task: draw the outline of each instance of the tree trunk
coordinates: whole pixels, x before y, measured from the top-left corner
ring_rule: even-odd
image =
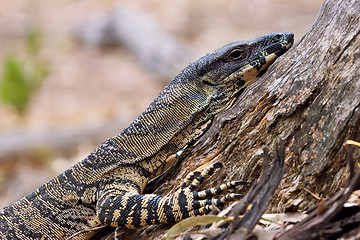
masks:
[[[344,185],[348,175],[343,144],[346,139],[360,140],[360,35],[360,4],[358,0],[327,0],[321,8],[317,19],[310,29],[285,55],[278,59],[262,78],[244,92],[233,108],[216,117],[211,129],[193,146],[182,155],[182,166],[178,173],[168,182],[159,187],[155,192],[163,195],[176,190],[187,173],[202,165],[214,160],[224,162],[224,168],[212,177],[203,187],[216,185],[229,180],[242,179],[253,182],[261,175],[262,158],[262,148],[267,145],[272,153],[278,138],[284,139],[286,171],[283,179],[274,195],[273,200],[268,211],[281,212],[294,199],[302,198],[302,210],[314,205],[320,200],[314,196],[327,199]],[[151,233],[152,238],[167,231],[156,227],[153,232],[145,229],[136,231],[137,238]],[[354,158],[359,159],[359,150]]]
[[[307,34],[300,39],[289,52],[279,59],[257,83],[246,91],[233,108],[217,117],[211,129],[194,147],[184,161],[183,169],[189,170],[203,163],[203,159],[208,159],[211,154],[224,163],[224,169],[214,180],[220,183],[225,180],[238,179],[254,180],[261,170],[262,146],[269,146],[271,150],[279,138],[284,139],[286,144],[286,161],[287,171],[280,187],[274,197],[276,210],[281,211],[288,199],[304,198],[304,206],[313,205],[316,200],[308,191],[323,197],[327,197],[337,191],[346,181],[347,172],[343,144],[346,139],[360,140],[360,35],[360,2],[355,0],[328,0],[323,5],[317,19]],[[180,173],[176,178],[178,183],[184,176]]]

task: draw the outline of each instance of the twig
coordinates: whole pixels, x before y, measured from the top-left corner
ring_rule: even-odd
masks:
[[[276,146],[276,150],[274,159],[271,166],[269,162],[269,151],[267,147],[264,148],[263,163],[264,172],[258,184],[252,186],[251,188],[238,205],[237,204],[229,215],[235,217],[234,219],[224,231],[214,239],[219,240],[227,237],[237,229],[241,227],[248,230],[244,232],[251,232],[265,211],[271,199],[273,193],[277,187],[284,173],[284,144],[281,139]],[[246,238],[244,234],[243,236],[237,236],[238,239]],[[243,218],[238,218],[239,215],[244,215]],[[251,207],[247,212],[246,210],[250,205]]]

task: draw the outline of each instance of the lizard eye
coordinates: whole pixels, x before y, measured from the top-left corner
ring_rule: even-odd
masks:
[[[242,55],[243,53],[244,52],[238,49],[235,49],[231,51],[229,55],[229,58],[232,60],[238,60]]]

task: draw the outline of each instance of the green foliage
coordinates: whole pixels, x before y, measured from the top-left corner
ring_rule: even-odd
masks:
[[[48,74],[48,69],[46,65],[40,62],[37,56],[41,45],[41,35],[39,30],[33,28],[27,36],[25,46],[28,54],[26,62],[14,55],[8,55],[4,60],[2,67],[2,74],[0,78],[0,100],[15,109],[18,114],[22,116],[25,114],[29,103],[34,93],[41,85],[43,81]]]
[[[39,28],[32,28],[28,33],[26,39],[26,50],[28,51],[29,55],[35,56],[39,52],[41,43],[41,38],[42,36],[40,31]]]
[[[20,115],[24,114],[30,99],[36,89],[38,89],[41,85],[42,81],[47,74],[47,69],[43,67],[39,66],[32,70],[27,70],[25,65],[22,61],[17,58],[13,56],[7,56],[3,64],[3,73],[0,79],[0,97],[3,102],[8,104],[14,108]]]
[[[172,226],[168,231],[166,236],[166,240],[170,240],[173,239],[173,236],[180,234],[184,232],[191,227],[197,226],[210,224],[221,221],[225,220],[225,221],[229,220],[233,220],[231,218],[221,217],[219,217],[215,215],[205,215],[201,216],[192,216],[181,221]]]

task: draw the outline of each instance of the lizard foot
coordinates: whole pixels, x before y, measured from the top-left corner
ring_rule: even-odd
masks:
[[[244,195],[235,193],[229,193],[217,198],[213,197],[231,188],[234,188],[239,185],[246,184],[247,182],[238,180],[234,181],[230,181],[221,185],[217,187],[210,188],[200,191],[196,191],[199,187],[204,181],[205,179],[213,174],[215,170],[222,167],[222,162],[215,162],[205,168],[202,172],[194,171],[188,174],[185,179],[181,187],[172,197],[172,208],[176,222],[189,216],[193,216],[200,215],[208,213],[216,206],[221,206],[228,202],[241,198]]]
[[[101,223],[115,227],[124,226],[128,228],[133,228],[160,223],[175,223],[190,216],[202,215],[208,213],[216,206],[221,206],[228,202],[239,198],[244,195],[230,192],[219,197],[215,196],[229,189],[241,184],[245,184],[245,181],[230,181],[217,187],[210,188],[200,191],[197,190],[207,177],[211,176],[215,170],[223,166],[219,161],[208,166],[201,172],[195,171],[188,174],[180,188],[174,193],[164,197],[154,194],[139,194],[131,192],[126,192],[120,195],[111,195],[111,192],[105,192],[99,199],[97,205],[97,215]]]

